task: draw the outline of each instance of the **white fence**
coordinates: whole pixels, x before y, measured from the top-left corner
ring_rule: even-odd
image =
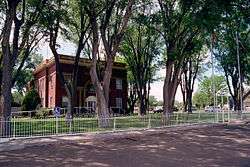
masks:
[[[229,122],[233,120],[242,119],[250,119],[250,112],[243,113],[239,116],[237,112],[227,111],[212,113],[199,112],[191,114],[185,113],[173,113],[168,117],[164,117],[160,114],[151,114],[144,116],[140,117],[136,116],[118,117],[114,117],[107,119],[87,118],[83,118],[77,117],[72,120],[67,120],[64,118],[46,118],[42,119],[26,118],[19,118],[15,117],[8,121],[2,121],[0,129],[3,131],[0,135],[0,138],[11,138],[32,137],[56,135],[74,134],[79,133],[94,132],[115,131],[124,130],[139,129],[154,128],[172,126],[183,126],[192,124],[207,123],[218,123]]]

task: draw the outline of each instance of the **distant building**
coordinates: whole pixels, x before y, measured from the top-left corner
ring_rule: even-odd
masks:
[[[56,66],[54,58],[44,60],[36,69],[33,74],[34,78],[35,87],[40,95],[41,101],[41,105],[44,107],[52,108],[56,106],[61,107],[66,107],[68,104],[68,100],[66,92],[64,88],[61,84],[58,75],[56,71]],[[96,108],[96,98],[95,89],[92,84],[89,72],[91,63],[90,59],[81,58],[79,62],[79,66],[77,86],[77,106],[82,107],[87,107]],[[126,110],[127,102],[127,72],[124,63],[115,62],[113,68],[111,81],[110,86],[110,107],[114,108],[118,108]],[[66,81],[70,81],[71,79],[73,69],[74,59],[72,56],[60,55],[60,62],[64,77]]]

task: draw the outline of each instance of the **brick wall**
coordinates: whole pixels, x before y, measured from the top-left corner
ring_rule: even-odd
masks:
[[[55,64],[50,65],[52,66],[47,67],[34,75],[36,87],[40,95],[43,100],[43,107],[47,107],[52,108],[56,106],[62,106],[62,98],[67,96],[66,92],[63,86],[60,82],[59,77],[56,73],[56,68]],[[125,69],[113,69],[111,81],[110,86],[110,107],[116,107],[116,98],[122,98],[122,105],[125,110],[127,107],[127,73]],[[76,101],[78,106],[83,106],[85,98],[96,94],[88,94],[86,88],[87,84],[91,84],[91,79],[89,73],[89,68],[83,66],[79,66],[77,86],[78,88],[77,96],[78,96]],[[72,74],[73,68],[73,64],[60,64],[64,74]],[[116,88],[116,79],[122,79],[122,89],[120,90]],[[80,100],[79,97],[83,97]]]
[[[35,86],[38,92],[41,99],[41,104],[44,108],[46,105],[46,99],[45,101],[46,95],[46,70],[42,70],[44,71],[41,71],[34,76],[35,80]]]

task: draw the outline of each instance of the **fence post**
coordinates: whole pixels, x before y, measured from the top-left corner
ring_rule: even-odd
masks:
[[[16,135],[15,132],[16,129],[15,124],[15,115],[14,118],[13,125],[14,123],[13,128],[13,137],[14,139]]]
[[[149,113],[148,126],[148,128],[151,128],[151,117]]]
[[[240,114],[241,118],[240,116],[241,121],[243,118],[243,113],[244,111],[241,107],[241,113],[240,111],[241,115]]]
[[[116,119],[117,118],[113,117],[113,131],[117,130],[116,129]]]
[[[216,113],[217,123],[219,123],[219,113],[217,109]]]
[[[56,136],[58,133],[58,117],[56,117]]]
[[[69,132],[72,133],[72,118],[70,121],[70,127]]]
[[[179,114],[177,112],[176,120],[177,126],[178,124],[178,118]]]
[[[202,122],[201,121],[201,110],[199,110],[198,119],[198,123]]]
[[[225,122],[224,115],[225,117],[224,112],[224,110],[222,110],[222,116],[223,114],[222,118],[223,124]]]

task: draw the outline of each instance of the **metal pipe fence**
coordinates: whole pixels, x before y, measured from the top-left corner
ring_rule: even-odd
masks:
[[[61,117],[45,118],[40,119],[28,118],[21,118],[15,117],[8,121],[0,121],[0,126],[1,131],[0,138],[20,138],[24,137],[28,138],[33,137],[40,137],[44,136],[61,135],[74,134],[92,132],[99,132],[116,131],[127,130],[140,129],[157,128],[175,126],[182,126],[194,124],[211,123],[220,123],[229,122],[233,120],[244,119],[250,119],[250,112],[243,112],[241,116],[238,115],[238,112],[227,111],[223,111],[214,113],[198,112],[190,114],[186,113],[174,113],[167,116],[162,116],[162,114],[149,114],[141,117],[137,116],[115,117],[104,119],[79,117],[75,117],[71,120],[66,119]]]

